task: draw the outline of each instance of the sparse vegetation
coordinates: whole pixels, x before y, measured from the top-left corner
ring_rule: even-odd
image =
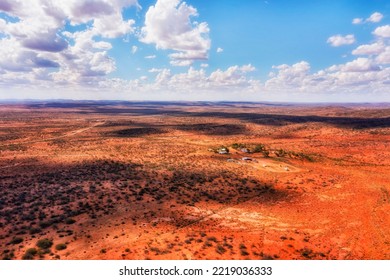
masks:
[[[35,256],[36,256],[38,252],[36,248],[31,248],[27,249],[25,253],[22,257],[23,260],[33,260]]]
[[[21,244],[19,243],[23,242],[23,238],[21,237],[14,237],[11,241],[10,243],[13,244]]]
[[[71,218],[67,218],[65,221],[66,224],[73,224],[77,221]]]
[[[240,149],[248,147],[244,144],[240,143],[233,143],[232,146],[232,148],[237,150]]]
[[[216,251],[217,253],[222,255],[223,254],[227,251],[226,250],[222,245],[218,244],[216,247]]]
[[[67,245],[63,243],[59,243],[61,244],[57,244],[55,247],[56,250],[60,251],[61,250],[65,250],[67,247]]]
[[[328,241],[333,238],[330,226],[335,227],[341,222],[354,224],[363,217],[376,227],[364,228],[368,236],[376,230],[388,234],[383,211],[377,211],[375,217],[364,216],[370,207],[381,209],[389,200],[386,185],[386,167],[389,163],[385,142],[389,128],[385,109],[351,111],[338,109],[331,114],[326,110],[313,117],[313,108],[302,107],[298,115],[294,115],[295,106],[289,107],[290,114],[286,114],[283,106],[268,107],[247,104],[248,110],[236,104],[228,109],[213,105],[188,107],[176,105],[137,104],[133,106],[126,103],[103,105],[85,104],[81,107],[54,107],[46,111],[47,104],[21,106],[15,111],[2,107],[0,113],[2,124],[0,131],[0,186],[2,193],[0,200],[0,235],[1,259],[52,259],[95,258],[134,259],[190,258],[195,259],[307,259],[338,258],[340,248]],[[358,255],[352,247],[349,258],[357,258],[362,255],[379,259],[387,253],[383,246],[377,246],[376,252],[364,250],[374,244],[367,238]],[[308,234],[304,227],[322,216],[327,216],[327,223],[319,224],[318,229],[324,230],[321,236]],[[359,237],[351,230],[342,234],[359,242]],[[374,187],[367,192],[367,173],[377,175],[369,179]],[[356,200],[346,201],[340,192],[352,195]],[[343,208],[342,216],[328,214]],[[365,199],[363,212],[359,199]],[[264,224],[274,224],[268,228],[264,232]],[[365,116],[355,119],[353,114]],[[279,228],[279,223],[290,223]],[[244,162],[243,157],[253,159]]]
[[[36,245],[41,249],[48,249],[52,247],[53,243],[52,241],[46,238],[44,239],[38,240],[37,244]]]

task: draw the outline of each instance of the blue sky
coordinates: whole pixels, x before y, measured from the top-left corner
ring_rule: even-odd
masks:
[[[390,101],[390,2],[383,0],[294,1],[280,0],[250,0],[246,1],[224,0],[202,1],[160,0],[154,1],[118,0],[72,0],[68,1],[34,0],[30,1],[4,0],[0,4],[0,98],[61,98],[84,99],[171,100],[306,101],[368,101],[375,102]]]

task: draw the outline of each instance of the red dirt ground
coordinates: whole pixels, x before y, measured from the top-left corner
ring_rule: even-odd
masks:
[[[386,105],[309,105],[233,103],[147,103],[101,102],[37,103],[0,105],[0,253],[3,259],[312,259],[390,259],[390,147],[390,107]],[[39,248],[37,241],[47,238],[54,243],[49,249]],[[228,148],[229,154],[219,154],[218,149],[223,146]],[[58,250],[57,244],[65,244],[66,249]],[[243,153],[242,147],[249,148],[250,153]]]

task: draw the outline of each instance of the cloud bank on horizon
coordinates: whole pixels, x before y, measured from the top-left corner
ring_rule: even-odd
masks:
[[[376,101],[390,101],[390,32],[389,15],[390,5],[384,1],[362,1],[340,0],[335,8],[331,5],[314,5],[308,0],[293,1],[253,1],[243,4],[232,0],[220,1],[144,0],[72,0],[66,1],[44,0],[1,0],[0,5],[0,99],[9,98],[140,99],[223,100],[276,100],[281,96],[286,100],[315,101],[318,95],[335,101],[359,96],[359,100]]]

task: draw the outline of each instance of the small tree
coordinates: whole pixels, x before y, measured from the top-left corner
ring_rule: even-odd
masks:
[[[22,242],[23,242],[23,238],[19,237],[15,237],[11,240],[11,244],[18,244]]]
[[[59,243],[61,244],[57,244],[55,247],[56,250],[60,251],[61,250],[65,250],[67,247],[67,245],[63,243]]]
[[[281,149],[280,149],[276,151],[275,150],[275,155],[279,157],[283,157],[286,156],[287,152],[285,150]]]
[[[269,151],[265,150],[263,151],[262,152],[263,156],[267,158],[269,157]]]
[[[265,151],[265,146],[262,144],[258,144],[254,147],[253,152],[256,153],[257,153]]]
[[[37,242],[37,246],[42,249],[49,249],[53,244],[54,243],[50,240],[46,238],[44,239],[42,239]]]

